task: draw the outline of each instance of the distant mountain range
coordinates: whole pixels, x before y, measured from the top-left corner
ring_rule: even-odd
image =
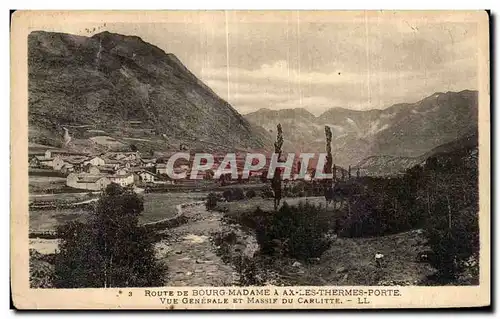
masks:
[[[365,111],[359,111],[340,108],[333,108],[316,117],[304,109],[289,109],[274,111],[264,109],[245,115],[249,121],[264,128],[271,134],[277,123],[282,123],[285,146],[294,150],[324,152],[325,148],[324,125],[330,126],[333,132],[332,147],[334,162],[344,167],[349,165],[356,166],[361,161],[360,165],[366,165],[371,160],[391,160],[395,157],[404,157],[411,158],[420,156],[439,146],[459,139],[466,135],[477,131],[477,91],[464,90],[459,92],[436,93],[416,103],[397,104],[383,110],[376,109]]]
[[[98,146],[126,146],[133,142],[143,149],[178,148],[181,143],[187,144],[192,148],[238,148],[247,149],[270,148],[272,144],[271,138],[263,129],[253,126],[229,104],[218,96],[186,68],[175,55],[167,53],[135,36],[127,36],[105,32],[89,37],[68,34],[36,31],[28,36],[29,98],[29,142],[61,146],[63,127],[68,128],[73,141],[88,146],[97,142]],[[93,142],[87,139],[92,136],[98,136]]]

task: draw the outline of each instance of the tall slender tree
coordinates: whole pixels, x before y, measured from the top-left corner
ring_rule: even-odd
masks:
[[[272,181],[272,187],[274,194],[274,208],[276,211],[279,206],[282,197],[281,182],[281,169],[276,167]],[[278,162],[281,162],[282,149],[283,143],[283,135],[282,128],[281,124],[277,124],[277,136],[275,144],[274,142],[275,153],[277,157]]]
[[[326,162],[324,168],[324,174],[328,174],[332,173],[333,157],[331,148],[332,134],[331,130],[329,126],[325,126],[326,146]],[[327,178],[323,181],[324,185],[324,194],[327,206],[332,200],[333,196],[332,179]]]

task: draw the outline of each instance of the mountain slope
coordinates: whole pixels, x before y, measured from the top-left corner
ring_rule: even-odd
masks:
[[[477,132],[469,132],[462,137],[451,142],[436,147],[420,156],[414,157],[390,156],[371,156],[364,159],[358,163],[355,167],[360,169],[361,175],[378,176],[385,176],[396,175],[402,173],[406,170],[416,165],[424,165],[427,159],[433,157],[442,158],[446,158],[447,154],[460,155],[465,158],[468,156],[477,156],[478,140]]]
[[[310,143],[316,140],[318,136],[324,135],[324,127],[316,122],[315,116],[303,108],[298,108],[294,109],[273,110],[265,109],[261,109],[255,112],[244,115],[249,121],[265,129],[272,136],[276,136],[276,128],[278,123],[282,124],[282,128],[285,135],[284,150],[288,152],[298,152],[310,149]],[[324,143],[321,139],[319,143]]]
[[[324,125],[330,126],[333,134],[332,147],[334,162],[343,166],[353,165],[366,158],[372,156],[405,157],[416,157],[438,146],[455,140],[466,133],[477,130],[477,91],[466,90],[459,92],[436,93],[418,102],[397,104],[383,110],[358,111],[341,108],[333,108],[316,117],[312,116],[304,116],[302,110],[298,116],[291,110],[282,110],[278,111],[262,110],[245,115],[249,121],[266,128],[281,122],[283,126],[284,137],[288,144],[303,151],[324,152],[325,146]]]
[[[169,54],[135,36],[127,36],[105,32],[88,37],[37,31],[30,34],[28,40],[29,50],[29,111],[30,141],[58,145],[63,126],[71,127],[70,132],[75,138],[86,138],[85,134],[92,130],[102,132],[122,141],[123,136],[141,137],[144,141],[177,148],[179,141],[195,143],[201,141],[225,148],[231,147],[248,148],[267,148],[271,143],[270,137],[259,128],[253,126],[225,101],[218,96],[185,67],[173,54]],[[131,127],[131,121],[139,123],[139,127]]]

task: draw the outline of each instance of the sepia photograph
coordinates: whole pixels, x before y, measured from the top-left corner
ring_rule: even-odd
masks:
[[[489,301],[489,136],[490,132],[488,14],[482,11],[345,11],[244,11],[70,12],[19,12],[14,13],[12,30],[23,30],[12,41],[19,42],[20,51],[11,68],[20,92],[12,101],[13,123],[12,147],[18,150],[12,161],[13,184],[17,184],[12,215],[13,239],[27,242],[15,250],[22,258],[29,291],[47,292],[68,289],[105,288],[120,299],[140,288],[140,298],[155,298],[159,306],[231,308],[240,295],[242,307],[342,307],[348,305],[378,307],[370,298],[396,298],[403,288],[484,287]],[[286,289],[278,295],[274,288]]]

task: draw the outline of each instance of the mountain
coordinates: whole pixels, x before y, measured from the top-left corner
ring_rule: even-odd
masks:
[[[436,147],[420,156],[414,157],[390,156],[371,156],[364,159],[357,164],[354,169],[360,168],[359,169],[362,176],[386,176],[397,175],[404,172],[405,170],[417,165],[424,165],[427,159],[432,157],[441,158],[446,158],[449,154],[460,155],[464,158],[467,156],[477,156],[478,142],[478,137],[477,132],[469,132],[457,140]]]
[[[299,111],[299,116],[295,116],[293,110],[282,110],[278,111],[262,110],[245,115],[248,120],[267,129],[280,122],[282,122],[285,141],[289,147],[312,152],[325,152],[325,146],[324,126],[329,125],[333,132],[332,147],[334,162],[342,166],[354,165],[360,161],[371,156],[386,156],[386,160],[391,157],[417,157],[439,146],[457,139],[468,132],[477,131],[477,91],[464,90],[460,92],[435,93],[419,102],[397,104],[382,110],[375,109],[366,111],[351,110],[343,108],[331,108],[316,118],[306,111]]]
[[[324,140],[324,127],[316,122],[316,117],[306,110],[302,108],[275,110],[271,110],[263,108],[255,112],[247,114],[244,117],[253,123],[265,129],[272,136],[276,136],[276,127],[279,122],[282,126],[283,132],[285,132],[285,139],[283,149],[287,152],[298,152],[310,149],[310,143],[323,135]],[[321,138],[317,142],[322,143]]]
[[[29,98],[29,142],[57,146],[61,146],[63,129],[68,128],[72,146],[127,147],[132,143],[140,149],[179,149],[179,144],[186,144],[191,148],[238,149],[255,149],[272,147],[272,139],[266,131],[251,124],[230,105],[218,96],[183,65],[177,57],[145,42],[141,38],[105,32],[89,37],[58,33],[35,31],[28,36]]]

